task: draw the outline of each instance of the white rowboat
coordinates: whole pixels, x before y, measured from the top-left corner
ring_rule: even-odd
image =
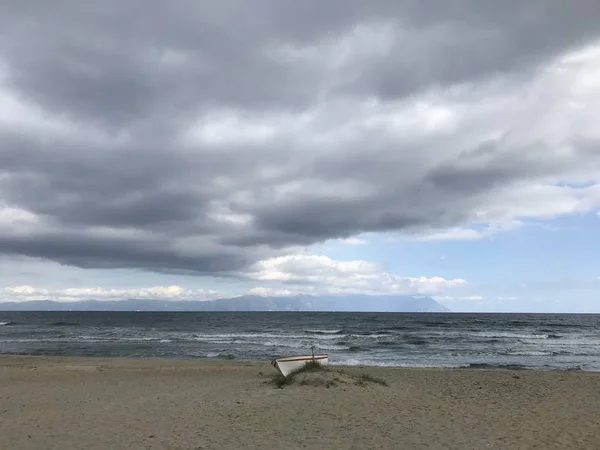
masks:
[[[284,376],[287,376],[291,373],[302,368],[306,364],[314,361],[319,364],[324,365],[328,365],[328,355],[324,354],[318,355],[301,355],[277,358],[272,361],[272,365]]]

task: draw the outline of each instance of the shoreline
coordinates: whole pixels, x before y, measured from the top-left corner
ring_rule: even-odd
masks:
[[[333,367],[351,369],[388,369],[411,370],[454,370],[493,371],[526,372],[557,372],[561,373],[566,372],[596,373],[600,374],[600,370],[593,370],[587,369],[577,366],[567,368],[545,367],[538,367],[538,368],[522,366],[518,364],[507,364],[473,363],[465,365],[449,366],[413,365],[407,366],[357,364],[353,365],[337,364],[329,362],[329,366]],[[162,357],[145,356],[141,357],[119,356],[91,356],[69,355],[33,355],[6,353],[0,353],[0,363],[3,358],[41,358],[58,359],[63,358],[99,360],[120,360],[143,361],[180,361],[195,362],[199,364],[217,364],[270,365],[271,360],[264,360],[260,361],[222,358],[174,357],[170,358]]]
[[[383,379],[388,385],[369,384],[305,385],[299,382],[278,390],[270,381],[277,372],[268,362],[258,363],[188,359],[76,357],[68,356],[22,356],[0,355],[0,448],[35,449],[191,449],[288,448],[323,449],[379,448],[444,449],[483,448],[596,449],[600,437],[600,373],[579,371],[525,371],[503,370],[333,366],[333,370]]]

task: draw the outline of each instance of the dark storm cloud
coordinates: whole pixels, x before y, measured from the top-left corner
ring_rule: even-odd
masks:
[[[422,231],[460,225],[499,187],[599,165],[595,136],[574,136],[569,159],[549,157],[547,144],[534,137],[522,143],[488,137],[490,131],[504,133],[511,110],[484,119],[470,118],[467,126],[446,133],[423,135],[436,111],[403,110],[405,120],[421,113],[419,120],[395,133],[398,105],[417,101],[433,89],[443,92],[460,87],[467,92],[456,102],[482,102],[487,92],[468,87],[503,80],[502,89],[510,91],[515,83],[528,83],[556,56],[600,38],[600,4],[595,1],[526,3],[514,1],[425,2],[419,1],[314,1],[197,2],[189,0],[171,4],[159,1],[51,2],[34,1],[4,2],[0,8],[0,206],[7,211],[0,222],[0,253],[35,256],[82,267],[121,267],[213,273],[235,272],[258,259],[284,252],[286,248],[369,231]],[[388,124],[369,125],[371,117]],[[26,105],[15,109],[10,102]]]
[[[87,268],[128,268],[132,267],[155,271],[162,271],[166,269],[172,273],[202,273],[227,274],[241,269],[251,262],[240,252],[228,252],[221,249],[217,251],[207,248],[197,250],[194,255],[189,255],[172,248],[169,242],[161,239],[146,238],[142,239],[133,239],[97,236],[65,230],[41,233],[32,236],[23,236],[15,235],[7,239],[1,238],[0,243],[5,254],[10,254],[46,258],[64,264]]]
[[[171,220],[182,221],[188,220],[202,210],[204,202],[203,196],[195,194],[186,187],[177,185],[176,179],[190,172],[183,160],[171,157],[166,149],[154,150],[145,150],[143,155],[120,149],[116,151],[96,147],[92,145],[78,146],[59,144],[52,151],[28,137],[10,138],[6,134],[3,143],[6,147],[0,154],[0,165],[7,175],[0,179],[0,188],[6,201],[45,215],[56,216],[68,223],[111,225],[149,226]],[[203,172],[195,171],[192,175],[197,176]]]
[[[571,4],[554,1],[539,3],[477,1],[465,1],[438,3],[424,2],[414,2],[402,22],[412,28],[415,33],[414,39],[409,35],[395,43],[390,55],[369,66],[350,88],[368,93],[374,93],[384,99],[402,97],[436,83],[449,84],[475,80],[481,77],[517,70],[526,73],[557,53],[581,44],[598,36],[597,18],[600,13],[600,3],[590,0]]]
[[[340,88],[346,94],[374,94],[386,99],[403,96],[432,84],[466,81],[487,74],[529,66],[597,35],[600,3],[590,0],[573,5],[558,1],[544,2],[543,6],[525,5],[521,2],[469,1],[452,2],[388,1],[367,3],[358,1],[306,2],[274,1],[207,3],[184,1],[171,6],[159,1],[98,2],[94,5],[74,1],[52,2],[22,2],[3,6],[1,25],[8,37],[2,47],[9,60],[14,86],[20,93],[52,111],[91,119],[114,126],[136,124],[142,117],[168,121],[170,115],[180,115],[195,109],[223,105],[286,108],[310,104],[325,81],[320,68],[297,63],[291,68],[265,51],[268,46],[286,43],[302,47],[322,41],[361,24],[391,23],[404,30],[393,43],[391,53],[369,60],[368,66],[353,67],[353,81]],[[156,60],[177,57],[178,51],[185,60],[179,68],[160,67]]]

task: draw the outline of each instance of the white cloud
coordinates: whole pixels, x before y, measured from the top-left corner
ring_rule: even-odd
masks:
[[[294,291],[289,289],[281,289],[266,287],[257,287],[249,290],[247,294],[249,295],[270,296],[275,296],[279,297],[288,296],[292,296],[298,294]]]
[[[166,286],[155,286],[146,288],[128,289],[117,289],[97,287],[89,288],[48,289],[26,285],[7,287],[0,289],[3,301],[22,301],[45,300],[63,301],[65,302],[83,300],[107,300],[138,299],[181,300],[208,300],[220,296],[215,290],[193,289],[185,289],[178,285]]]
[[[349,245],[362,245],[367,244],[367,241],[365,240],[354,237],[349,237],[351,238],[339,239],[341,243]]]
[[[481,208],[477,213],[479,220],[492,222],[534,218],[539,219],[552,219],[564,215],[592,212],[600,206],[600,183],[581,187],[553,185],[547,185],[532,183],[522,183],[500,192],[486,208]]]
[[[595,43],[581,50],[560,56],[533,77],[530,83],[525,83],[517,89],[498,90],[494,84],[473,86],[481,95],[482,100],[471,102],[466,109],[452,103],[452,95],[441,96],[448,102],[438,100],[436,107],[452,112],[462,125],[462,131],[451,138],[444,147],[448,158],[462,147],[469,147],[474,140],[481,142],[487,140],[499,143],[496,151],[510,157],[517,152],[522,153],[524,162],[533,161],[539,158],[542,165],[547,163],[549,168],[543,176],[524,178],[488,191],[481,196],[480,207],[473,210],[465,224],[419,236],[423,240],[475,240],[520,227],[532,219],[550,220],[561,216],[593,212],[600,208],[600,168],[597,164],[583,165],[578,154],[577,146],[595,142],[600,138],[595,119],[600,112],[600,43]],[[463,168],[475,171],[493,163],[493,153],[465,160]]]
[[[18,226],[20,229],[37,224],[39,220],[38,216],[30,212],[20,208],[11,207],[0,204],[0,229]]]
[[[265,260],[255,263],[246,275],[250,279],[267,282],[278,282],[283,284],[287,290],[296,293],[331,294],[357,293],[372,294],[430,294],[456,288],[464,287],[467,283],[465,279],[447,279],[440,277],[409,277],[387,272],[381,269],[377,264],[361,260],[345,261],[335,260],[323,255],[289,255]]]
[[[254,265],[249,271],[249,276],[254,279],[261,280],[284,281],[300,281],[319,280],[328,277],[369,276],[377,271],[377,264],[361,260],[347,261],[338,261],[322,255],[288,255],[260,261]]]
[[[444,296],[435,296],[431,297],[438,301],[480,301],[484,299],[484,297],[480,295],[458,296],[452,296],[446,295]]]
[[[428,241],[451,240],[476,240],[480,239],[484,237],[484,233],[480,231],[468,228],[452,228],[447,230],[419,237],[419,240]]]
[[[534,219],[541,220],[549,220],[566,215],[590,213],[600,207],[600,183],[583,186],[549,185],[526,183],[522,183],[493,193],[487,206],[476,211],[471,225],[480,229],[465,227],[455,227],[442,231],[418,236],[419,240],[428,241],[451,240],[476,240],[495,235],[499,233],[517,229],[527,224],[528,220]],[[543,223],[538,226],[544,227]]]
[[[493,236],[499,233],[520,228],[525,225],[523,221],[513,219],[487,223],[473,223],[473,226],[477,226],[481,229],[476,229],[465,227],[455,227],[444,231],[421,235],[417,237],[418,240],[425,241],[445,241],[449,240],[462,241],[473,241]]]

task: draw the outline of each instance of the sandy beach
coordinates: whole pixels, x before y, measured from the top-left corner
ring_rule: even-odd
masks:
[[[385,379],[389,386],[344,384],[329,387],[297,384],[278,389],[268,382],[275,370],[268,364],[220,363],[199,361],[0,356],[0,449],[285,449],[597,449],[600,444],[600,373],[371,368],[344,368],[350,374],[367,374]]]

